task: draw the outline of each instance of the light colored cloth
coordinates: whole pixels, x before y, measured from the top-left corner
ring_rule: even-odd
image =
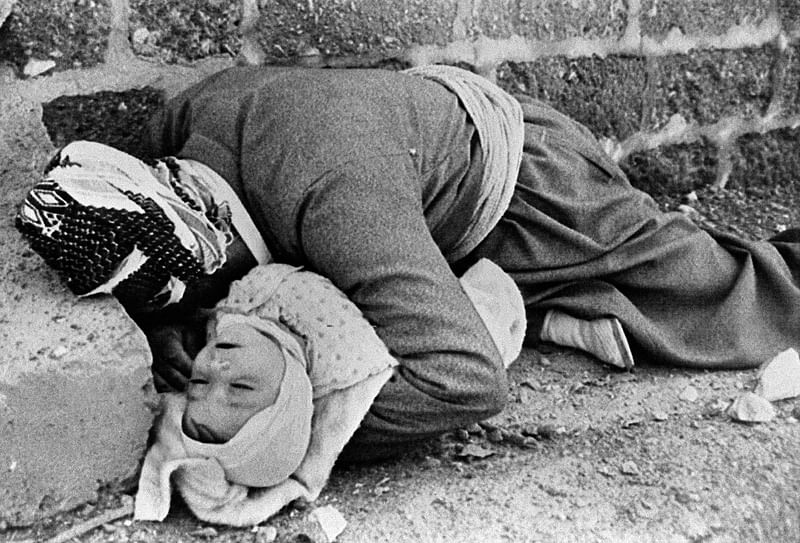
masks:
[[[256,226],[243,204],[231,187],[219,174],[204,164],[190,159],[174,159],[179,166],[178,175],[184,186],[196,185],[208,191],[217,205],[227,205],[230,209],[232,224],[255,259],[258,264],[265,264],[273,260],[270,252]],[[188,178],[180,173],[188,173]]]
[[[253,415],[231,439],[224,443],[205,443],[191,438],[182,431],[181,420],[170,420],[168,424],[176,424],[188,457],[202,457],[214,459],[220,464],[228,481],[248,486],[261,487],[273,486],[283,481],[295,471],[303,459],[309,443],[312,412],[312,387],[306,371],[305,353],[294,336],[276,323],[269,320],[247,315],[224,313],[216,318],[215,326],[218,332],[227,326],[251,326],[272,339],[279,347],[285,362],[285,371],[275,403]]]
[[[520,292],[511,277],[490,260],[481,259],[464,273],[460,280],[461,286],[472,302],[496,345],[506,367],[516,360],[521,352],[527,324],[524,302]]]
[[[281,323],[305,348],[306,366],[313,389],[313,413],[310,442],[300,466],[282,482],[268,488],[254,488],[229,482],[218,461],[189,456],[179,425],[186,401],[182,394],[163,395],[163,411],[157,422],[155,441],[148,451],[141,473],[134,517],[138,520],[163,520],[169,511],[172,479],[194,515],[205,521],[244,527],[263,522],[295,499],[314,501],[323,489],[337,458],[358,427],[380,390],[392,375],[397,363],[355,306],[324,277],[286,265],[272,264],[255,268],[241,280],[233,283],[228,297],[216,306],[221,319],[233,317]],[[462,287],[473,302],[508,366],[520,353],[525,325],[525,314],[520,293],[505,273],[490,261],[482,260],[467,272],[461,280]]]
[[[453,249],[451,257],[453,261],[465,257],[479,244],[498,222],[510,204],[521,164],[524,135],[523,115],[521,106],[516,99],[485,78],[457,67],[444,65],[426,65],[404,70],[404,73],[423,77],[440,83],[457,95],[475,126],[481,143],[484,167],[480,197],[475,213],[462,236]]]
[[[236,227],[259,263],[267,262],[270,256],[251,219],[236,195],[224,180],[209,168],[197,162],[166,157],[151,167],[132,156],[103,144],[87,141],[75,141],[61,148],[52,159],[42,179],[29,192],[18,213],[18,225],[37,251],[64,276],[68,285],[77,295],[122,294],[118,287],[130,279],[138,285],[136,293],[128,293],[128,302],[138,304],[143,302],[167,305],[181,300],[188,282],[217,270],[226,262],[226,249],[233,239],[231,226]]]

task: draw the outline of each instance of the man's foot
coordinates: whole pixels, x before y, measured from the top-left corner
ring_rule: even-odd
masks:
[[[588,321],[576,318],[556,310],[550,310],[546,315],[540,336],[542,340],[588,352],[603,362],[628,370],[634,366],[634,361],[628,342],[621,324],[617,318],[605,318]]]

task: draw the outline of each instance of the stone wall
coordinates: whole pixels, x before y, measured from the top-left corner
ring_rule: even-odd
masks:
[[[0,198],[3,288],[0,294],[0,337],[8,349],[0,359],[0,523],[24,524],[91,499],[100,487],[122,485],[136,472],[152,417],[148,404],[153,395],[146,371],[150,360],[144,339],[113,299],[77,302],[20,240],[11,221],[20,197],[55,146],[77,138],[100,140],[137,154],[143,121],[164,99],[201,78],[235,63],[327,67],[398,69],[425,63],[449,63],[471,68],[509,90],[543,99],[589,126],[638,185],[652,192],[681,191],[707,184],[735,187],[793,182],[800,165],[800,4],[795,0],[193,0],[178,2],[163,0],[0,0],[0,16],[13,7],[0,28]]]

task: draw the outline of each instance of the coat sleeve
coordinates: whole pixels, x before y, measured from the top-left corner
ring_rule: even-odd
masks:
[[[238,143],[250,101],[240,88],[236,95],[227,95],[219,88],[224,81],[217,81],[222,75],[215,75],[200,84],[189,88],[170,100],[149,121],[143,139],[144,152],[151,158],[173,156],[201,161],[229,181],[236,191],[240,183],[239,156]]]
[[[507,394],[504,364],[486,328],[430,234],[423,213],[417,179],[408,179],[414,170],[380,157],[364,167],[353,165],[341,168],[312,185],[298,210],[299,240],[306,261],[318,272],[326,276],[358,306],[400,364],[399,374],[410,387],[394,401],[407,405],[390,410],[397,418],[398,432],[403,425],[424,421],[446,427],[431,429],[432,433],[491,416],[501,409]]]

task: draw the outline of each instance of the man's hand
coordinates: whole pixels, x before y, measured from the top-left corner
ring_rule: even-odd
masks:
[[[155,387],[158,392],[183,392],[191,375],[193,359],[206,342],[205,321],[201,319],[193,319],[183,322],[162,322],[154,324],[139,323],[146,335],[153,354],[153,362],[152,369]]]

